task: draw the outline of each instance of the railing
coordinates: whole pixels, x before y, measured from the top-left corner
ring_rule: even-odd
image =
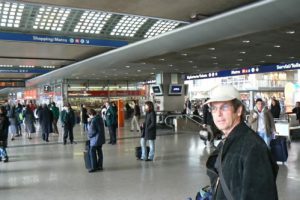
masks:
[[[165,125],[169,127],[174,128],[174,124],[169,124],[169,120],[170,122],[169,118],[185,118],[190,120],[199,125],[201,125],[204,123],[200,123],[203,122],[203,117],[198,115],[188,114],[173,114],[171,115],[167,115],[169,116],[165,117],[164,121]],[[198,118],[202,122],[200,122],[194,119],[194,117]]]

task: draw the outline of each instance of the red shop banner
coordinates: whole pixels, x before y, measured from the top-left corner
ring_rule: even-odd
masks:
[[[110,96],[112,97],[129,96],[143,96],[145,95],[145,91],[144,90],[126,91],[116,90],[118,91],[68,91],[68,97],[106,97]]]
[[[37,99],[37,90],[27,90],[25,91],[24,92],[24,99]]]

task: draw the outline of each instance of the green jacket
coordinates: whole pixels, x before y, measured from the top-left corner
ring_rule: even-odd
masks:
[[[54,106],[52,106],[51,109],[53,116],[55,119],[58,119],[60,114],[59,111],[58,107]]]
[[[117,114],[115,110],[110,106],[107,110],[106,113],[105,117],[106,121],[106,125],[108,126],[117,125]]]

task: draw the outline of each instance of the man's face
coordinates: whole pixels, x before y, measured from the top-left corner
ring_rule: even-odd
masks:
[[[227,136],[236,125],[240,122],[240,118],[242,113],[242,107],[240,107],[235,113],[232,103],[229,101],[226,101],[222,102],[215,102],[211,103],[211,111],[213,118],[215,124],[219,130],[220,130]]]
[[[263,107],[263,102],[262,101],[258,101],[256,104],[256,106],[258,110],[258,111],[262,111]]]

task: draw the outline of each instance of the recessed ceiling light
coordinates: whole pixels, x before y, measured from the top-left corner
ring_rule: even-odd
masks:
[[[280,48],[282,46],[278,45],[274,45],[274,48]]]
[[[126,68],[130,68],[130,66],[125,66]]]
[[[268,54],[265,56],[269,57],[272,57],[272,54]]]
[[[238,53],[242,54],[246,54],[246,52],[244,51],[242,51]]]
[[[208,47],[208,50],[213,51],[216,49],[214,47],[210,47],[209,49]]]
[[[141,72],[141,70],[137,70],[137,72]]]
[[[174,66],[172,65],[174,64],[169,64],[170,67]]]
[[[148,38],[164,33],[172,30],[176,28],[180,23],[175,21],[159,20],[145,33],[144,38]]]
[[[180,54],[183,56],[187,56],[189,54],[184,53]]]
[[[141,64],[145,65],[146,63],[147,62],[142,62]]]
[[[242,43],[250,43],[250,40],[243,40]]]
[[[149,73],[152,75],[156,74],[152,72],[153,73]]]
[[[193,61],[191,60],[187,61],[190,63],[193,63]]]
[[[215,56],[210,57],[213,59],[217,59],[217,57]]]
[[[285,34],[295,34],[295,30],[289,30],[285,32],[287,33]]]
[[[162,58],[158,60],[162,61],[166,61],[165,60],[164,58]]]

